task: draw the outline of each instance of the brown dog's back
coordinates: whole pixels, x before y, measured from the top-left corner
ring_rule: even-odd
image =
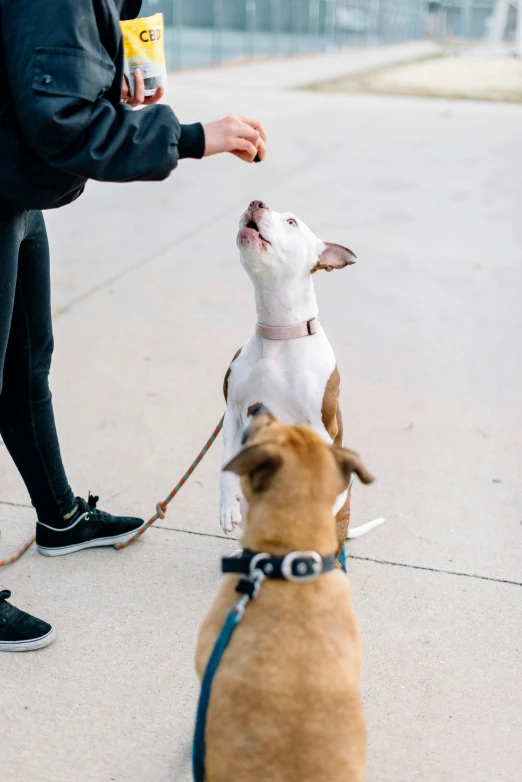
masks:
[[[339,571],[322,575],[313,583],[301,584],[279,581],[264,581],[257,599],[250,603],[225,653],[213,683],[207,721],[206,742],[206,782],[360,782],[364,779],[365,757],[365,727],[359,693],[361,659],[359,634],[351,603],[349,582]],[[228,611],[239,595],[233,590],[238,577],[226,578],[201,629],[196,658],[198,673],[202,674]]]

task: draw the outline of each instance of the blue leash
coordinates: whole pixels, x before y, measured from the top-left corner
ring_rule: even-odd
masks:
[[[345,573],[347,572],[347,560],[346,555],[345,544],[343,544],[343,545],[340,552],[338,557],[338,561],[342,568]]]
[[[243,617],[247,604],[257,596],[262,582],[266,576],[264,572],[255,568],[246,581],[251,586],[233,606],[227,615],[220,633],[213,648],[203,677],[197,711],[192,757],[193,777],[194,782],[205,782],[205,738],[208,708],[213,680],[224,653],[237,626]],[[346,554],[344,544],[337,560],[346,573]]]
[[[205,776],[205,736],[208,708],[213,680],[224,653],[236,628],[243,616],[247,604],[257,596],[261,584],[265,577],[261,571],[256,570],[251,574],[249,579],[252,583],[252,589],[250,594],[244,594],[233,606],[229,612],[212,651],[203,677],[198,705],[193,745],[192,761],[194,782],[204,782]]]
[[[197,712],[195,732],[193,746],[193,777],[195,782],[203,782],[205,773],[205,740],[206,720],[211,689],[214,676],[229,641],[240,620],[237,614],[233,608],[228,614],[220,634],[214,647],[203,678]]]

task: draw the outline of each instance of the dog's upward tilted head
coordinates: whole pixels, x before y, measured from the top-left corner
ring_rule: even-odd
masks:
[[[352,251],[340,245],[322,241],[311,230],[305,223],[290,213],[279,213],[272,210],[262,201],[253,201],[241,216],[237,241],[241,256],[241,262],[248,274],[254,279],[259,277],[268,270],[271,276],[275,275],[281,281],[307,275],[319,270],[331,271],[342,268],[355,262],[356,256]]]

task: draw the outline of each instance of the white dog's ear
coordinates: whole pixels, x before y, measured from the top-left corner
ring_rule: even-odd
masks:
[[[321,269],[330,272],[336,269],[341,269],[354,263],[356,259],[356,255],[349,249],[337,244],[325,242],[325,247],[318,259],[317,263],[312,270],[312,274]]]

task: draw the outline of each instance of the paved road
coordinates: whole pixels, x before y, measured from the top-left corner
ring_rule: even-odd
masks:
[[[66,465],[77,492],[96,491],[108,509],[149,514],[190,462],[222,414],[221,379],[231,357],[252,329],[254,314],[251,286],[239,265],[234,239],[236,218],[251,198],[262,198],[275,208],[294,210],[327,240],[347,243],[360,257],[355,267],[317,279],[321,315],[339,359],[348,444],[358,449],[379,481],[354,493],[355,522],[385,514],[388,525],[350,545],[350,572],[364,646],[364,698],[369,731],[369,782],[468,782],[517,781],[522,767],[520,661],[522,592],[521,405],[522,370],[521,171],[522,110],[517,107],[282,91],[291,78],[280,63],[278,81],[272,65],[177,76],[168,96],[185,121],[210,118],[232,109],[263,117],[271,137],[270,162],[251,168],[227,159],[185,163],[166,183],[125,186],[91,185],[80,202],[48,217],[52,245],[57,347],[52,382]],[[216,514],[220,449],[218,444],[180,496],[164,522],[128,551],[90,551],[50,561],[32,551],[1,576],[20,604],[54,621],[59,637],[47,651],[1,658],[2,728],[0,775],[2,782],[161,782],[185,780],[197,687],[192,660],[196,631],[217,587],[219,557],[235,545],[221,536]],[[14,549],[34,523],[21,482],[0,445],[2,551]],[[318,59],[301,81],[332,69],[332,59]]]

